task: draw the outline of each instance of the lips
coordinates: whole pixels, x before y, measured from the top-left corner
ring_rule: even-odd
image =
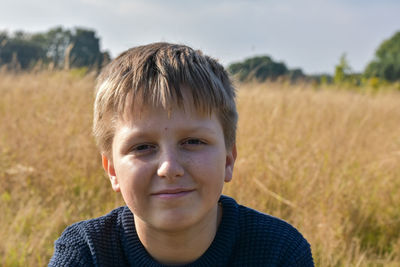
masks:
[[[176,188],[172,189],[167,189],[161,190],[151,194],[153,196],[164,199],[169,199],[182,197],[187,195],[195,191],[194,189],[180,188]]]

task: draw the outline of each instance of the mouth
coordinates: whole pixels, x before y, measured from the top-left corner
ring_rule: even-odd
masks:
[[[170,199],[182,197],[187,195],[195,191],[194,189],[178,188],[174,188],[176,189],[169,189],[161,190],[151,194],[152,196],[163,199]]]

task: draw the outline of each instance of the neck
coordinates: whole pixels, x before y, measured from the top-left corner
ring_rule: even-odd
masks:
[[[140,240],[147,251],[154,259],[163,264],[171,265],[186,264],[194,261],[204,254],[213,241],[217,231],[217,229],[222,217],[222,207],[217,205],[209,212],[208,216],[201,221],[187,229],[182,229],[175,231],[166,231],[154,228],[142,221],[139,218],[135,217],[135,227]]]

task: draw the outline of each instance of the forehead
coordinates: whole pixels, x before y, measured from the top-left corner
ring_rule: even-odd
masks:
[[[147,108],[156,108],[161,107],[168,111],[178,108],[191,112],[195,111],[199,113],[210,114],[214,111],[218,113],[218,107],[224,103],[221,98],[222,94],[215,94],[211,88],[205,87],[200,88],[191,86],[185,83],[179,83],[172,87],[171,87],[164,83],[155,86],[150,84],[145,84],[138,88],[132,89],[126,94],[122,94],[120,99],[116,102],[119,115],[123,114],[123,116],[132,112],[136,113]]]
[[[181,107],[176,104],[165,107],[159,105],[135,105],[131,106],[127,105],[124,112],[117,119],[117,124],[121,125],[122,124],[126,125],[139,123],[149,125],[154,125],[160,124],[164,122],[168,124],[173,121],[178,120],[185,121],[186,124],[193,124],[197,121],[215,120],[219,122],[215,113],[211,111],[212,112],[206,112],[197,109],[192,105],[188,103],[184,103]]]

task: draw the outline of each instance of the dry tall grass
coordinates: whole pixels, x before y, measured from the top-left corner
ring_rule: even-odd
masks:
[[[238,102],[240,118],[238,137],[238,159],[232,184],[227,184],[224,192],[236,198],[239,202],[287,220],[296,226],[311,244],[317,266],[397,266],[400,262],[400,125],[400,96],[399,92],[355,93],[334,88],[315,90],[310,87],[288,86],[278,84],[240,85]],[[91,126],[94,76],[79,77],[66,73],[12,74],[0,73],[0,237],[0,266],[45,266],[53,251],[53,243],[66,226],[74,222],[103,214],[122,203],[120,198],[113,193],[101,169],[99,156],[90,133]]]

